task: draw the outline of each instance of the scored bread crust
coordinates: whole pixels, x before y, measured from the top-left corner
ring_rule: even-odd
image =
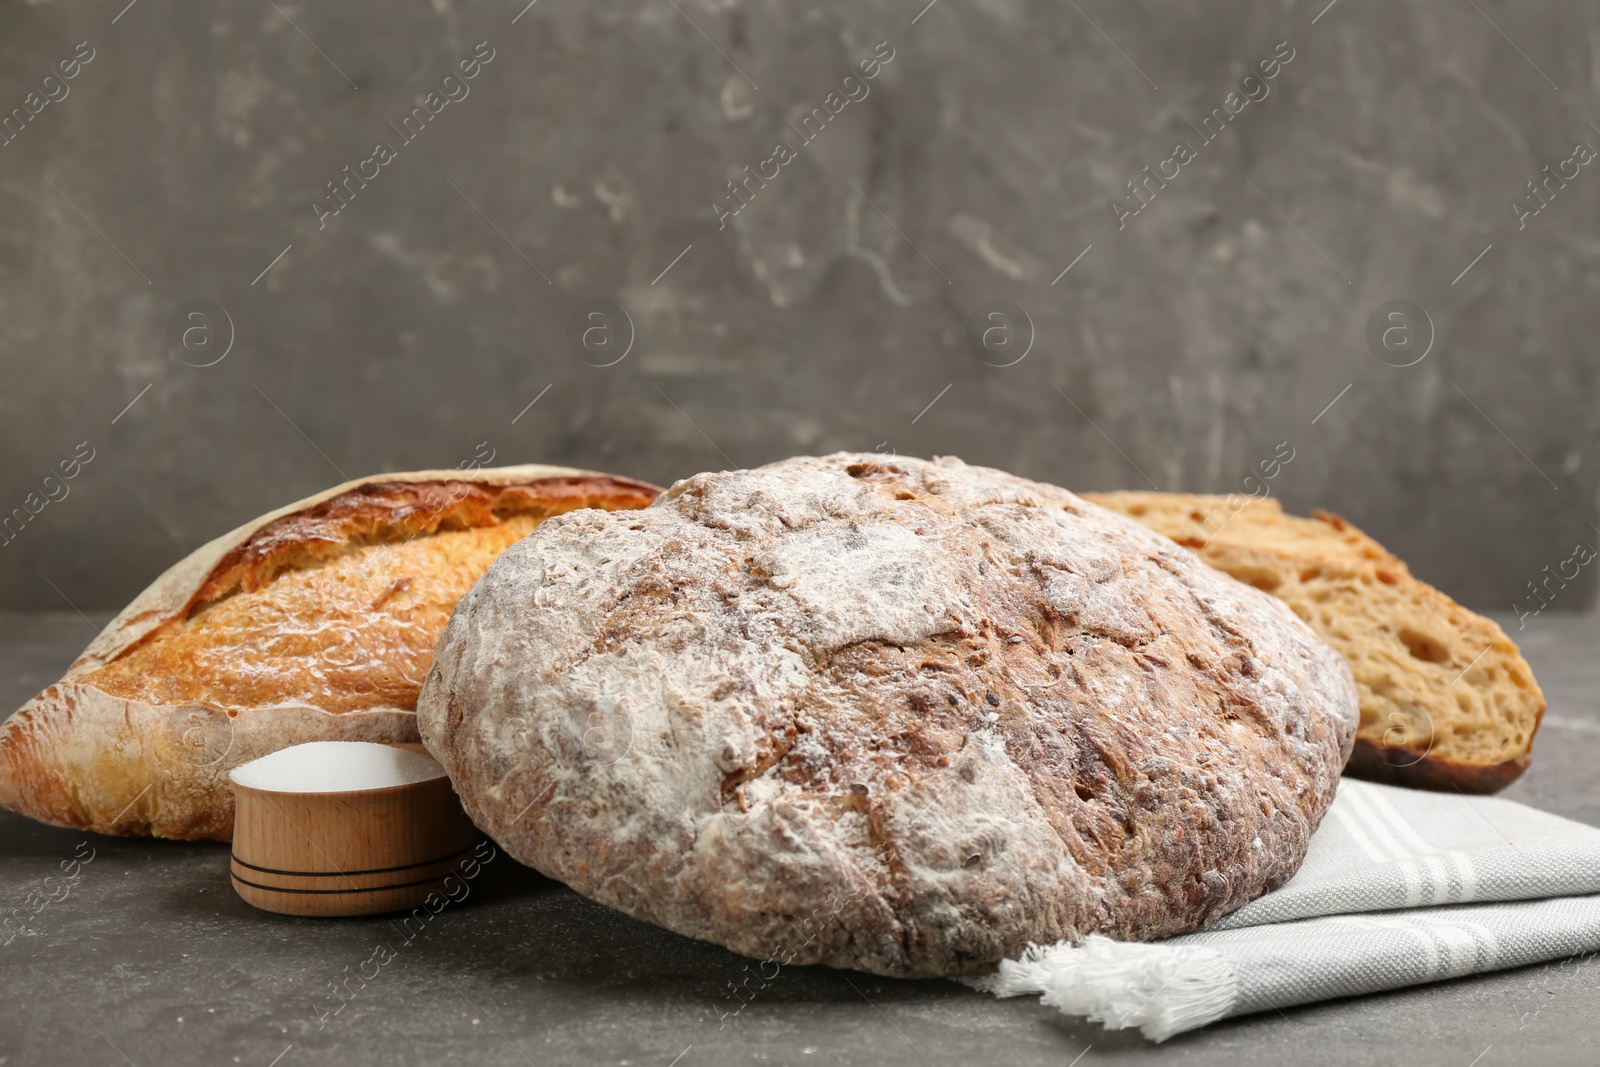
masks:
[[[1125,491],[1082,495],[1126,515],[1194,550],[1209,564],[1282,599],[1349,660],[1361,695],[1362,721],[1346,771],[1353,776],[1405,786],[1471,793],[1493,793],[1524,773],[1546,704],[1532,671],[1515,644],[1496,623],[1463,607],[1440,591],[1412,576],[1406,564],[1342,517],[1320,510],[1308,519],[1284,513],[1277,499]]]
[[[595,472],[543,465],[385,473],[347,482],[261,516],[201,546],[163,573],[108,624],[58,681],[28,702],[0,726],[0,806],[41,821],[105,833],[230,840],[232,831],[232,794],[227,775],[231,768],[290,745],[317,740],[355,740],[397,744],[417,743],[414,707],[395,701],[335,713],[313,701],[293,700],[262,706],[232,706],[207,696],[170,702],[127,692],[128,679],[111,686],[107,667],[177,631],[191,617],[239,592],[263,589],[287,572],[310,569],[371,545],[406,543],[450,530],[492,527],[514,516],[555,514],[576,508],[642,508],[660,492],[654,485]],[[204,668],[195,668],[192,686],[206,690]]]
[[[448,771],[470,817],[520,861],[630,915],[776,963],[821,963],[913,978],[982,971],[1028,944],[1099,933],[1128,940],[1192,931],[1289,879],[1333,796],[1355,727],[1356,695],[1346,664],[1281,603],[1224,575],[1135,523],[1056,488],[959,462],[844,454],[690,477],[641,512],[557,516],[504,553],[456,607],[417,703],[423,742]]]

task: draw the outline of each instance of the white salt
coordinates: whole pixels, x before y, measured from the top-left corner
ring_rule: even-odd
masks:
[[[350,741],[318,741],[288,747],[235,768],[230,775],[234,782],[245,787],[272,792],[332,793],[392,787],[442,777],[446,774],[439,763],[429,756],[384,744]]]

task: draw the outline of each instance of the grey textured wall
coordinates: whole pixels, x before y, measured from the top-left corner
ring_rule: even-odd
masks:
[[[0,6],[0,108],[20,108],[0,149],[0,509],[24,508],[0,549],[0,605],[115,607],[198,542],[346,475],[474,460],[569,462],[667,482],[698,470],[838,449],[950,454],[1075,487],[1232,491],[1285,441],[1294,454],[1268,487],[1290,507],[1343,512],[1464,602],[1506,609],[1596,532],[1597,171],[1576,145],[1600,146],[1600,9],[1593,4],[1234,0],[1203,4],[1022,0],[695,0],[274,4],[104,1]],[[625,308],[635,336],[625,358],[622,320],[573,349],[573,311],[601,299]],[[975,346],[967,321],[996,299],[1025,311],[1033,339],[1021,317]],[[1397,298],[1420,306],[1383,348],[1366,341],[1369,317]],[[169,345],[170,323],[196,299],[218,305],[183,345]],[[1551,610],[1587,606],[1594,582],[1590,567],[1553,598]],[[1140,211],[1126,184],[1145,169],[1171,176]],[[327,185],[348,167],[370,178],[339,211]],[[726,181],[759,172],[739,213]],[[1551,167],[1547,205],[1526,187]],[[412,141],[396,129],[419,106]],[[65,59],[75,78],[44,81]]]

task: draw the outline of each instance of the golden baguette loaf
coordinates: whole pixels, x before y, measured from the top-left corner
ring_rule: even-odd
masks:
[[[233,831],[231,768],[290,745],[319,740],[358,740],[397,744],[419,742],[414,707],[438,637],[457,602],[501,552],[549,516],[583,508],[617,510],[647,506],[660,491],[645,483],[565,467],[529,466],[385,474],[352,481],[270,513],[204,545],[164,573],[115,618],[56,683],[27,703],[0,727],[0,806],[44,822],[107,833],[229,840]]]
[[[1204,561],[1281,599],[1348,660],[1360,693],[1361,718],[1354,751],[1346,770],[1352,776],[1416,787],[1476,793],[1496,792],[1523,773],[1546,704],[1530,668],[1501,627],[1412,576],[1404,563],[1346,520],[1320,510],[1310,519],[1284,514],[1276,499],[1150,492],[1081,493],[1083,497],[1124,514],[1196,551]]]

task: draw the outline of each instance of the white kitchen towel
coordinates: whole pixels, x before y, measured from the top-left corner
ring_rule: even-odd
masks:
[[[1201,932],[1157,942],[1127,943],[1091,935],[1082,945],[1031,946],[1019,961],[1003,960],[997,973],[968,983],[1002,997],[1033,993],[1068,1015],[1082,1015],[1115,1029],[1135,1026],[1156,1042],[1223,1018],[1319,1000],[1389,989],[1600,951],[1600,830],[1502,799],[1416,791],[1347,780],[1311,842],[1302,868],[1283,887],[1252,902]]]

